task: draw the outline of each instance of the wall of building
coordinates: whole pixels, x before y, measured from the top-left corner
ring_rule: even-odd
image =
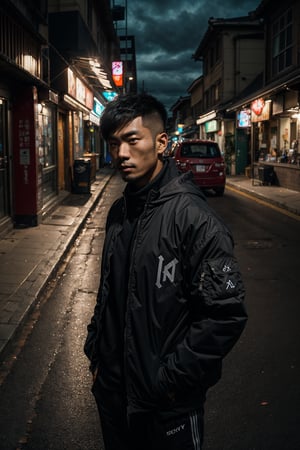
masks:
[[[241,93],[257,76],[264,68],[265,51],[262,39],[258,39],[245,37],[236,37],[235,56],[235,81],[234,94],[237,95]]]

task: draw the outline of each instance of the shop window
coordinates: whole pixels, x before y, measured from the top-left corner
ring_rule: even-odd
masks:
[[[52,109],[47,107],[44,105],[39,104],[40,111],[38,117],[38,129],[39,151],[39,164],[44,168],[52,167],[55,163],[54,147],[53,136],[53,126]]]
[[[41,181],[42,187],[42,202],[44,206],[56,193],[56,159],[53,132],[54,121],[53,123],[54,112],[51,107],[43,104],[38,104],[38,141],[39,161],[39,165],[41,169],[42,177]]]

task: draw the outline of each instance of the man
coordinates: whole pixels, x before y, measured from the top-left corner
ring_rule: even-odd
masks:
[[[90,360],[94,380],[93,389],[99,411],[106,450],[200,450],[203,439],[203,409],[207,389],[220,379],[222,360],[238,339],[248,319],[243,305],[244,288],[233,252],[233,242],[229,230],[208,206],[202,193],[193,182],[191,173],[179,175],[173,160],[162,158],[168,142],[166,131],[167,115],[164,106],[155,98],[146,94],[125,94],[118,97],[107,105],[101,119],[101,134],[108,144],[113,163],[127,184],[122,198],[113,205],[108,215],[105,241],[102,258],[101,281],[94,314],[88,328],[85,351]]]

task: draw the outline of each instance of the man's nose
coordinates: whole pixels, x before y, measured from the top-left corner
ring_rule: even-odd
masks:
[[[125,159],[129,157],[129,145],[125,142],[121,142],[118,149],[118,157],[121,159]]]

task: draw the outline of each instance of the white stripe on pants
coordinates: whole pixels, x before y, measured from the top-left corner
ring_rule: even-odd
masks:
[[[192,436],[195,450],[201,450],[201,441],[199,433],[199,426],[198,417],[196,412],[195,412],[191,414],[190,415],[190,421]]]

